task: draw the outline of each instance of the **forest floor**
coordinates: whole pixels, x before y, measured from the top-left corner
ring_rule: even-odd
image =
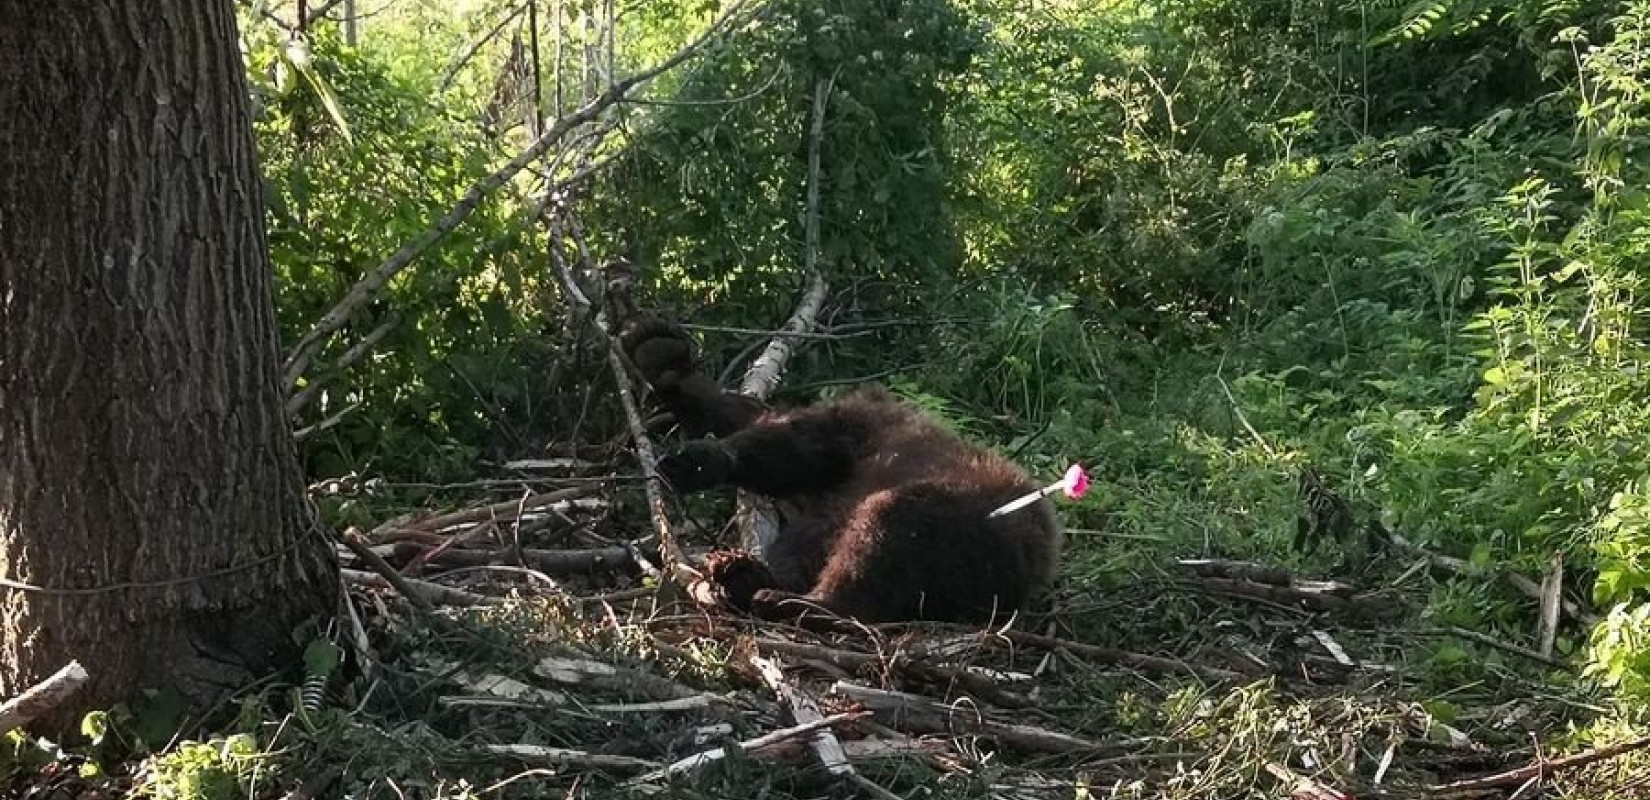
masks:
[[[344,558],[355,630],[344,632],[361,670],[333,716],[319,715],[284,775],[295,777],[293,797],[797,797],[1118,798],[1641,797],[1650,791],[1650,754],[1631,741],[1612,753],[1574,735],[1604,715],[1572,686],[1564,661],[1466,630],[1419,627],[1422,586],[1447,560],[1393,550],[1379,556],[1402,567],[1378,580],[1298,575],[1262,565],[1161,556],[1162,570],[1091,591],[1068,581],[1039,612],[981,627],[816,623],[802,627],[766,623],[696,602],[660,580],[652,555],[625,543],[647,539],[647,517],[636,481],[600,481],[613,472],[595,464],[562,458],[512,464],[481,486],[423,493],[445,511],[413,511],[356,533]],[[1460,639],[1473,660],[1455,681],[1446,666],[1410,655],[1440,637]],[[703,553],[732,533],[689,524],[688,554]],[[406,494],[407,487],[339,486],[334,491]],[[392,588],[367,551],[404,579]],[[1102,532],[1090,532],[1077,547],[1108,547]]]
[[[1650,740],[1610,726],[1608,709],[1586,696],[1565,660],[1459,627],[1422,626],[1427,583],[1465,565],[1392,542],[1361,558],[1395,567],[1307,577],[1262,564],[1157,554],[1159,569],[1091,587],[1070,578],[1035,612],[983,626],[856,623],[813,616],[799,625],[757,621],[661,579],[639,481],[621,476],[608,458],[588,461],[562,457],[507,463],[492,478],[458,486],[333,482],[314,488],[319,496],[397,512],[346,532],[339,550],[348,592],[332,638],[346,655],[324,691],[250,687],[242,701],[242,745],[215,738],[204,749],[174,742],[147,759],[85,771],[97,753],[60,758],[17,789],[20,798],[407,798],[672,797],[697,798],[1290,798],[1650,798]],[[672,508],[690,559],[733,540],[733,527],[699,524],[728,517],[728,498]],[[1142,545],[1080,529],[1073,549]],[[1454,665],[1438,659],[1440,638],[1460,642]]]

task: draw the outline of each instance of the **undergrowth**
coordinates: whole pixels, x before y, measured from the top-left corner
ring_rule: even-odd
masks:
[[[1174,558],[1243,558],[1404,595],[1408,616],[1338,631],[1374,662],[1403,666],[1402,692],[1379,681],[1320,696],[1260,684],[1219,692],[1077,671],[1050,693],[1062,719],[1121,735],[1169,738],[1193,755],[1128,781],[1095,782],[1061,796],[1229,797],[1262,791],[1267,757],[1383,737],[1401,720],[1449,743],[1449,730],[1517,730],[1562,748],[1639,731],[1650,694],[1650,421],[1643,283],[1650,243],[1645,144],[1650,3],[1524,1],[1051,3],[844,0],[826,5],[777,2],[770,24],[661,81],[678,101],[635,111],[613,163],[579,203],[594,248],[636,260],[657,303],[707,324],[763,330],[781,323],[801,285],[804,123],[816,83],[834,80],[822,222],[830,337],[806,343],[792,361],[784,400],[801,403],[870,377],[1042,476],[1081,461],[1096,479],[1088,498],[1061,509],[1072,533],[1062,582],[1084,636],[1122,646],[1215,647],[1229,626],[1256,640],[1290,639],[1264,619],[1222,615],[1178,584]],[[304,448],[314,478],[439,484],[472,478],[508,456],[604,456],[620,432],[603,375],[550,278],[524,186],[501,189],[350,324],[357,334],[394,324],[373,358],[333,374],[303,423],[354,409]],[[464,187],[520,147],[520,132],[473,124],[491,85],[479,66],[443,87],[446,52],[491,23],[490,6],[456,18],[418,5],[354,48],[323,27],[299,71],[276,30],[246,19],[284,337],[293,340],[354,281],[450,206]],[[374,708],[299,727],[271,694],[248,704],[254,723],[184,747],[157,743],[141,782],[162,797],[228,797],[274,762],[319,769],[342,762],[416,782],[418,796],[471,797],[509,776],[429,745],[420,715]],[[1601,617],[1596,626],[1567,621],[1554,648],[1576,671],[1536,670],[1486,645],[1434,633],[1453,626],[1535,648],[1539,604],[1501,578],[1549,575],[1557,558],[1568,594]],[[506,667],[567,636],[616,659],[651,658],[645,645],[562,610],[526,605],[523,620],[477,620]],[[651,63],[706,13],[698,5],[664,3],[621,25],[625,64]],[[604,737],[647,732],[482,716],[446,720],[445,735]],[[1308,469],[1348,505],[1340,536],[1302,549],[1301,474]],[[322,500],[331,522],[362,525],[446,496],[382,491]],[[1021,774],[1009,768],[916,779],[936,796],[977,797]],[[1585,769],[1560,796],[1631,784],[1647,768],[1641,756]],[[702,334],[709,359],[736,373],[761,337],[716,329]],[[1420,565],[1391,535],[1466,564],[1454,573]],[[757,792],[762,771],[727,772],[722,793]],[[719,686],[714,647],[685,679]],[[38,763],[43,750],[13,741],[13,763]],[[476,62],[496,67],[509,48],[499,45]]]

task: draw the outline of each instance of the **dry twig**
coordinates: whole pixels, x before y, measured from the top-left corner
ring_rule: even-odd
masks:
[[[623,570],[632,568],[634,563],[629,550],[621,546],[572,550],[523,549],[519,551],[458,548],[441,549],[414,542],[402,542],[396,546],[396,557],[406,559],[423,558],[426,563],[464,567],[507,564],[519,557],[521,563],[535,570],[552,575],[584,574],[605,570]]]
[[[1477,569],[1463,559],[1431,552],[1395,532],[1387,532],[1388,539],[1400,548],[1426,557],[1434,567],[1463,576],[1498,574],[1512,587],[1529,598],[1540,601],[1544,596],[1541,586],[1526,576],[1509,571]],[[1575,602],[1567,598],[1562,600],[1560,606],[1565,616],[1589,626],[1596,625],[1600,620],[1598,616],[1584,610]]]
[[[795,657],[811,659],[833,665],[850,673],[856,673],[870,667],[882,673],[901,673],[929,684],[944,687],[955,686],[986,702],[1006,708],[1022,708],[1031,705],[1027,699],[999,687],[991,678],[953,667],[937,664],[899,652],[881,656],[777,639],[759,639],[754,642],[758,648]]]
[[[579,486],[530,495],[514,500],[503,501],[485,506],[460,510],[423,519],[407,520],[393,520],[380,526],[369,538],[380,542],[384,535],[394,530],[438,531],[456,526],[487,521],[505,521],[519,518],[522,513],[554,507],[596,494],[603,488],[604,484],[593,482]]]
[[[657,762],[626,756],[592,753],[583,751],[527,744],[494,744],[485,746],[486,750],[495,755],[515,759],[529,765],[559,767],[569,767],[609,771],[625,771],[655,769],[659,766]]]
[[[1494,774],[1428,787],[1429,792],[1439,794],[1458,794],[1490,789],[1520,786],[1528,782],[1544,779],[1561,770],[1582,766],[1617,757],[1650,746],[1650,736],[1644,736],[1601,748],[1593,749],[1570,756],[1553,759],[1541,759],[1526,766]]]
[[[434,602],[414,588],[409,579],[404,577],[368,546],[363,538],[358,533],[350,532],[343,535],[343,542],[361,561],[410,602],[416,608],[423,612],[433,611]]]
[[[1554,651],[1560,618],[1562,595],[1564,584],[1564,560],[1561,553],[1553,553],[1550,568],[1541,585],[1541,608],[1537,636],[1539,653],[1551,659]]]
[[[1193,675],[1210,681],[1236,681],[1245,678],[1243,674],[1230,670],[1188,663],[1182,661],[1137,653],[1027,632],[1008,630],[992,630],[980,634],[982,643],[1005,640],[1014,644],[1048,650],[1063,650],[1084,660],[1108,663],[1140,670],[1144,672]]]
[[[485,596],[425,581],[400,577],[401,582],[405,588],[394,586],[383,573],[341,569],[340,573],[350,584],[379,588],[393,588],[416,605],[420,604],[462,606],[497,605],[505,602],[501,598]]]
[[[778,662],[752,653],[751,660],[766,684],[790,711],[794,722],[798,724],[813,722],[824,718],[816,702],[799,688],[787,681]],[[839,778],[844,777],[853,771],[841,744],[829,729],[822,729],[809,739],[809,744],[829,773]]]
[[[1089,739],[1033,726],[1001,722],[987,717],[977,709],[959,705],[946,705],[921,695],[877,689],[839,680],[833,685],[832,692],[861,704],[877,713],[880,721],[898,730],[909,733],[965,733],[989,737],[1026,751],[1059,753],[1090,752],[1105,749],[1106,745]]]
[[[784,742],[866,716],[866,712],[837,714],[778,730],[738,743],[705,751],[676,761],[664,768],[635,779],[629,783],[637,786],[688,774],[724,760],[734,753],[756,753]]]
[[[1424,636],[1450,636],[1465,639],[1558,669],[1569,669],[1570,665],[1555,657],[1538,652],[1486,634],[1457,626],[1443,628],[1419,630],[1415,633]]]
[[[606,343],[605,349],[609,366],[615,381],[619,398],[646,481],[644,485],[650,516],[666,572],[684,588],[702,584],[703,579],[690,564],[675,535],[660,486],[663,481],[658,474],[656,453],[643,421],[619,347],[603,312],[597,310],[579,286],[561,250],[557,228],[553,225],[551,256],[570,302],[586,312]]]

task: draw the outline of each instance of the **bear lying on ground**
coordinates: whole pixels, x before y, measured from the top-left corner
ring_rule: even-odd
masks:
[[[659,462],[659,472],[677,492],[694,492],[730,484],[774,499],[785,520],[764,554],[766,565],[728,554],[714,554],[708,565],[732,605],[769,618],[791,617],[812,605],[866,622],[927,620],[981,622],[1020,610],[1052,582],[1064,536],[1047,499],[995,519],[986,515],[1002,504],[1040,488],[1019,467],[962,439],[880,387],[863,389],[846,397],[788,411],[771,411],[752,398],[726,391],[699,370],[691,340],[681,328],[655,316],[639,315],[625,324],[620,343],[657,398],[689,435],[717,437],[694,440]]]

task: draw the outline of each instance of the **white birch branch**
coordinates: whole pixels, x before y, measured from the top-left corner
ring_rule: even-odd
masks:
[[[741,383],[740,393],[765,401],[777,386],[795,343],[794,334],[812,332],[829,289],[818,264],[820,245],[820,177],[824,119],[828,100],[834,85],[834,77],[816,81],[809,138],[808,181],[805,220],[805,238],[804,261],[805,287],[802,298],[791,317],[755,360]],[[778,527],[772,502],[743,490],[738,490],[735,523],[742,545],[760,557],[777,537]]]

